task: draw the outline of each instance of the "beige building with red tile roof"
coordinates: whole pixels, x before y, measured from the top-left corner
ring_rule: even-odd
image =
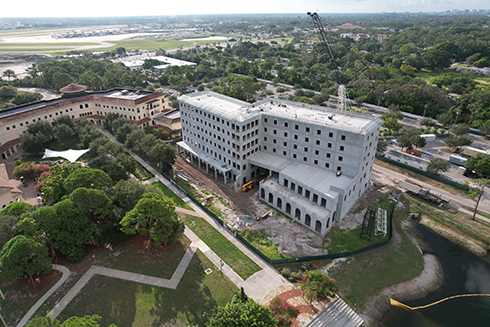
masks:
[[[60,116],[66,115],[74,119],[85,118],[99,125],[108,113],[117,113],[133,122],[142,128],[153,125],[171,128],[180,128],[180,115],[171,119],[163,119],[158,115],[168,111],[169,103],[165,98],[165,94],[161,92],[153,92],[137,90],[119,89],[113,89],[105,91],[86,92],[84,86],[71,84],[59,90],[65,92],[59,98],[39,101],[7,109],[0,111],[0,147],[1,159],[5,159],[20,150],[20,135],[27,130],[29,125],[37,121],[47,121],[51,123]]]

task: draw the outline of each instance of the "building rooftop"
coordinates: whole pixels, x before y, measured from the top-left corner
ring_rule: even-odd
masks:
[[[344,189],[349,185],[352,180],[353,179],[344,175],[337,176],[336,173],[328,170],[318,168],[291,160],[283,157],[260,151],[259,152],[248,158],[249,163],[257,165],[285,175],[292,179],[299,181],[307,187],[328,195],[334,198],[338,193],[331,190],[331,186],[337,187],[340,189]]]
[[[195,107],[200,108],[224,118],[240,121],[259,115],[263,112],[282,118],[286,117],[322,126],[328,126],[332,128],[347,130],[356,133],[363,133],[382,123],[380,119],[370,114],[365,114],[357,113],[295,102],[279,99],[265,99],[252,104],[212,92],[206,91],[183,95],[178,99],[184,102]]]
[[[68,104],[69,102],[76,103],[78,99],[88,100],[92,97],[101,97],[105,97],[113,99],[118,99],[122,101],[127,100],[134,101],[156,93],[147,91],[118,89],[110,89],[112,90],[89,92],[81,92],[73,94],[66,94],[64,97],[47,100],[42,100],[18,106],[6,109],[0,111],[0,119],[22,113],[26,114],[35,109],[44,110],[41,108],[46,108],[50,107],[53,108],[64,104]],[[83,99],[85,97],[89,97],[88,99]]]

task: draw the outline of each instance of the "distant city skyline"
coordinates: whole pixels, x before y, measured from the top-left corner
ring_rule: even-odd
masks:
[[[26,0],[19,3],[12,1],[4,1],[0,14],[0,18],[21,17],[87,17],[132,16],[185,15],[214,14],[297,13],[305,13],[309,11],[317,11],[321,13],[371,13],[394,12],[443,12],[449,10],[469,10],[490,9],[489,0],[407,0],[403,1],[387,0],[307,0],[303,1],[293,0],[252,0],[244,2],[238,1],[234,2],[222,0],[204,1],[200,0],[174,1],[163,1],[149,0],[142,2],[116,2],[87,0],[76,4],[58,0],[48,0],[42,1]]]

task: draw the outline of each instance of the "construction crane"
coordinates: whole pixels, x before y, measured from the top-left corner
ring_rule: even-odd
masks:
[[[321,42],[323,42],[326,46],[333,61],[335,61],[335,57],[333,55],[331,47],[326,34],[327,31],[338,40],[341,41],[337,35],[323,19],[316,13],[307,12],[307,14],[313,21],[320,38]],[[338,104],[337,106],[339,110],[346,110],[348,107],[346,100],[347,96],[346,88],[345,84],[341,81],[340,77],[341,67],[338,67],[338,73],[334,75],[336,75],[338,86]]]

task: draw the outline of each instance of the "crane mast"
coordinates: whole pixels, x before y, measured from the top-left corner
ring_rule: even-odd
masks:
[[[333,55],[332,50],[327,37],[326,31],[330,32],[333,35],[338,39],[337,35],[334,32],[326,22],[316,13],[307,12],[307,14],[313,21],[320,39],[326,46],[333,61],[336,59]],[[338,86],[338,99],[337,108],[340,110],[347,110],[348,108],[346,100],[347,95],[346,90],[346,86],[341,82],[340,77],[337,78]]]

